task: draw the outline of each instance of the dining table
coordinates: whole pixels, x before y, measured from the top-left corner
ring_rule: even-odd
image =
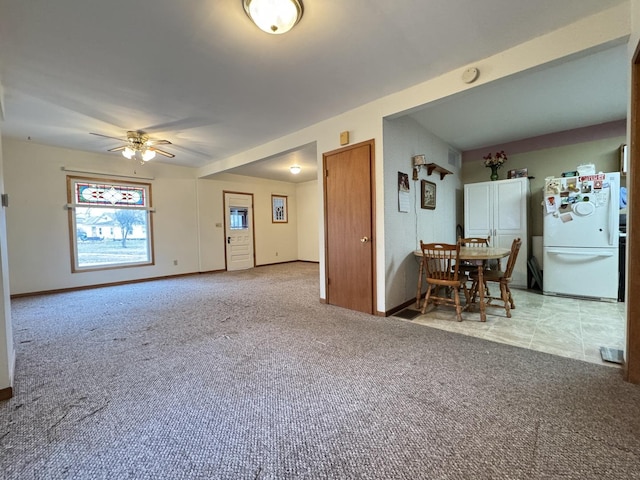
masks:
[[[493,260],[499,260],[510,255],[510,249],[506,248],[491,247],[473,246],[461,246],[459,252],[458,261],[466,261],[477,265],[478,271],[478,286],[484,285],[484,267],[486,261]],[[420,301],[422,297],[422,280],[425,269],[424,260],[422,250],[416,250],[412,253],[419,259],[419,266],[418,283],[416,297],[416,307],[420,309]],[[478,288],[480,319],[481,322],[486,322],[486,317],[485,288]]]

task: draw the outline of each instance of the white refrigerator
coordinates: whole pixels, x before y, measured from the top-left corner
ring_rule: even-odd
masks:
[[[620,174],[616,172],[600,174],[570,176],[546,180],[543,195],[543,293],[616,301],[618,294],[619,202]]]

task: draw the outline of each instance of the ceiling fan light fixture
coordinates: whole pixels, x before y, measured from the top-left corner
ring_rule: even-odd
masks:
[[[135,158],[142,164],[155,158],[158,154],[168,158],[174,158],[176,155],[156,147],[156,145],[169,145],[173,144],[169,140],[161,139],[150,139],[147,133],[140,131],[128,131],[126,137],[125,144],[108,150],[108,152],[121,152],[124,157],[130,160]],[[91,132],[92,135],[119,140],[118,138]]]
[[[301,167],[298,165],[293,165],[289,167],[291,173],[295,175],[299,174],[301,171]]]
[[[135,155],[135,151],[131,148],[127,146],[122,152],[122,154],[125,158],[130,159]]]
[[[149,149],[145,149],[141,151],[142,156],[142,160],[146,162],[156,157],[156,152],[153,150]]]
[[[295,26],[301,18],[303,13],[303,8],[301,0],[243,0],[244,10],[251,20],[262,30],[270,34],[282,34],[287,32]]]

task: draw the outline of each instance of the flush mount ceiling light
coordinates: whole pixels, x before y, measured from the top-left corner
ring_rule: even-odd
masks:
[[[301,170],[301,167],[298,165],[293,165],[289,167],[291,173],[295,175],[299,174]]]
[[[301,18],[303,13],[303,8],[301,0],[243,0],[243,5],[246,13],[253,22],[262,30],[271,34],[282,34],[287,32],[296,25]]]

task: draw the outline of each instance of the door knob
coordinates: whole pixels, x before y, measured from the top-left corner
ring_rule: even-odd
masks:
[[[368,242],[369,240],[370,239],[366,236],[363,236],[365,237],[362,237],[360,241],[362,242],[360,243],[364,243],[363,244]]]

